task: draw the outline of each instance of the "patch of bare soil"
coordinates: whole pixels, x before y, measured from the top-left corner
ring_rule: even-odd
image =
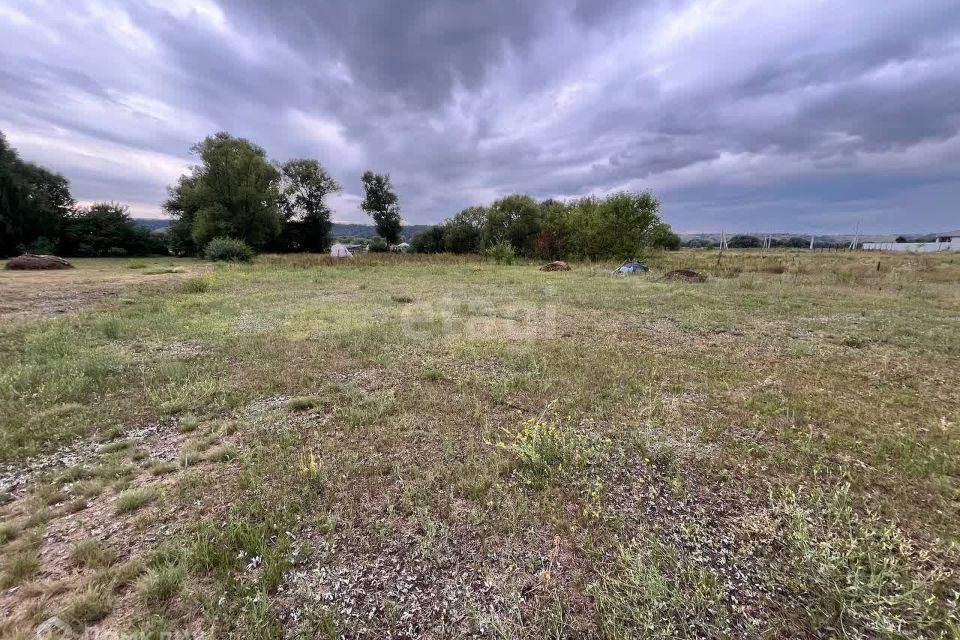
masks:
[[[121,439],[131,443],[116,453],[103,454],[103,444],[82,442],[33,462],[44,471],[24,467],[18,476],[7,470],[5,482],[10,488],[11,501],[0,509],[0,521],[23,528],[15,540],[6,545],[21,545],[32,539],[39,565],[28,581],[0,591],[0,633],[13,629],[30,630],[54,615],[63,615],[76,597],[90,587],[99,585],[112,608],[105,618],[96,624],[97,631],[124,633],[136,616],[140,602],[131,588],[143,566],[129,565],[128,573],[116,569],[126,562],[142,563],[162,541],[181,532],[193,520],[185,515],[201,506],[191,504],[175,494],[179,480],[189,474],[201,474],[205,482],[216,482],[235,472],[233,466],[205,460],[201,451],[186,463],[181,456],[190,440],[217,438],[209,447],[235,444],[236,437],[179,433],[176,420],[168,420],[124,433]],[[100,542],[116,555],[109,568],[83,567],[72,556],[77,543],[90,539]],[[141,508],[129,513],[117,513],[117,497],[126,489],[155,490],[156,498]],[[206,516],[226,507],[208,499],[201,507]],[[115,569],[127,578],[121,584],[109,572]],[[116,472],[104,474],[101,469],[112,464]],[[169,466],[163,473],[155,473],[158,464]],[[37,512],[46,512],[45,518],[37,519]],[[45,486],[47,493],[37,494]],[[99,489],[88,490],[97,483]]]
[[[116,269],[77,268],[68,270],[46,271],[0,271],[0,322],[25,318],[48,317],[77,311],[121,294],[127,287],[148,283],[166,283],[179,280],[191,274],[187,272],[149,275],[141,272],[124,273]]]

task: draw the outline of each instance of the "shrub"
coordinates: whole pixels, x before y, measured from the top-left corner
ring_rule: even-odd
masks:
[[[204,293],[210,289],[210,282],[203,278],[192,278],[183,282],[180,288],[181,291],[185,293]]]
[[[513,246],[508,242],[500,242],[487,249],[485,253],[489,257],[494,259],[497,264],[512,264],[516,255],[516,252]]]
[[[371,240],[368,246],[368,250],[371,252],[385,252],[389,251],[388,245],[385,239],[379,236],[374,236]]]
[[[510,442],[499,442],[498,446],[512,454],[517,470],[531,483],[541,483],[560,473],[565,466],[575,465],[582,460],[581,442],[566,420],[559,417],[548,419],[542,416],[524,421],[517,433],[511,433]]]
[[[243,241],[228,237],[218,237],[211,240],[206,246],[204,253],[205,259],[213,261],[248,262],[253,258],[254,253],[250,246]]]

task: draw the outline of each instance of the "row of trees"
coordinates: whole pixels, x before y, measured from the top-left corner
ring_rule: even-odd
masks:
[[[410,243],[414,251],[426,253],[442,252],[463,253],[490,252],[507,246],[518,255],[546,259],[577,258],[584,259],[625,258],[643,255],[652,248],[678,249],[681,240],[661,218],[659,201],[649,192],[619,192],[603,198],[592,196],[565,201],[550,199],[539,202],[527,195],[511,195],[500,199],[487,206],[470,206],[446,221],[423,232]]]
[[[0,131],[0,258],[25,252],[83,256],[140,255],[167,252],[162,236],[154,234],[134,221],[125,206],[110,202],[95,203],[88,207],[79,207],[70,192],[68,180],[62,176],[21,158]]]
[[[343,189],[316,159],[292,159],[281,163],[269,161],[263,148],[245,139],[222,132],[206,138],[191,148],[200,161],[171,188],[164,209],[174,220],[170,230],[170,248],[177,254],[198,254],[214,238],[227,237],[242,241],[254,249],[281,252],[325,250],[330,244],[331,212],[324,199]],[[366,195],[360,207],[373,218],[380,236],[392,243],[398,242],[401,228],[399,201],[391,186],[389,176],[368,171],[361,176]]]

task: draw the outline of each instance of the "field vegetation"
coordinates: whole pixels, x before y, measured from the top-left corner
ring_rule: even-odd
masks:
[[[210,267],[191,259],[166,259],[171,279],[137,284],[64,314],[9,318],[0,322],[0,637],[28,637],[53,615],[79,628],[149,634],[182,630],[224,637],[765,638],[956,638],[960,632],[958,527],[960,516],[960,261],[956,256],[734,251],[683,250],[651,254],[648,275],[612,276],[616,262],[575,262],[571,272],[543,273],[521,254],[508,262],[474,256],[370,254],[341,262],[313,254],[269,255]],[[129,260],[80,260],[76,273],[128,273]],[[707,275],[704,283],[665,281],[664,272],[689,267]],[[0,292],[26,274],[5,274]]]

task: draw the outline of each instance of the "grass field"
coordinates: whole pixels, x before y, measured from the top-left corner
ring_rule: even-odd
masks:
[[[260,256],[253,265],[212,267],[195,261],[78,260],[76,272],[44,274],[26,289],[21,279],[38,275],[0,272],[0,297],[20,291],[16,311],[0,322],[0,461],[6,493],[0,497],[0,636],[26,639],[53,615],[79,628],[158,635],[166,629],[220,637],[781,638],[960,638],[960,535],[960,256],[730,252],[683,251],[656,256],[646,276],[612,277],[613,264],[575,264],[572,273],[540,273],[532,263],[502,265],[471,258],[385,255],[338,262],[315,256]],[[85,299],[81,290],[59,316],[43,305],[44,291],[61,294],[79,276],[109,280],[113,289]],[[707,273],[703,284],[665,282],[661,274],[679,266]]]

